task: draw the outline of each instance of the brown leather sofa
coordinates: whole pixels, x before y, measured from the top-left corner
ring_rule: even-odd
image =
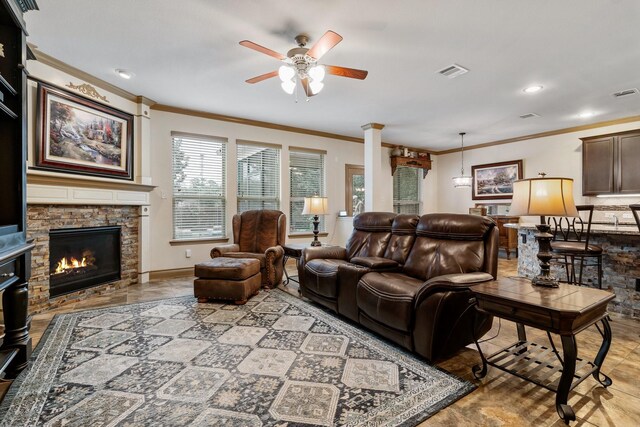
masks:
[[[234,215],[232,222],[234,243],[215,246],[211,251],[211,258],[221,257],[242,258],[254,258],[260,261],[262,287],[275,288],[282,280],[284,251],[282,246],[285,242],[286,232],[286,215],[280,211],[274,210],[253,210]]]
[[[447,357],[473,341],[473,324],[474,310],[470,308],[472,294],[469,289],[474,284],[495,279],[497,274],[498,230],[493,219],[474,215],[446,214],[428,214],[421,217],[389,213],[369,212],[354,217],[354,230],[345,248],[331,247],[305,248],[299,267],[301,291],[303,295],[432,361]],[[491,327],[492,317],[479,315],[477,337],[483,336]]]

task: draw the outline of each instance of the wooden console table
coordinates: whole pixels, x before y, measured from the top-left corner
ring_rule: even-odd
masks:
[[[607,291],[561,283],[559,288],[547,288],[532,285],[529,279],[501,279],[470,287],[475,297],[477,311],[512,321],[517,325],[518,341],[485,358],[477,340],[476,345],[483,363],[472,368],[475,377],[481,379],[487,374],[487,364],[556,392],[556,408],[559,416],[567,423],[576,419],[573,409],[567,404],[569,392],[590,375],[606,388],[613,383],[611,379],[600,372],[603,363],[611,344],[612,335],[606,308],[615,295]],[[592,325],[596,326],[603,339],[601,346],[593,362],[579,358],[575,336]],[[525,326],[533,327],[547,332],[550,345],[542,345],[527,340]],[[550,333],[561,335],[562,355],[556,348]],[[476,331],[479,325],[474,325]]]

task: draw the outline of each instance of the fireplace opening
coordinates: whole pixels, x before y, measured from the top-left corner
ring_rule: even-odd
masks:
[[[50,287],[49,294],[53,297],[121,279],[121,249],[120,245],[121,227],[115,226],[112,227],[99,227],[58,229],[50,230],[50,266],[49,271]]]

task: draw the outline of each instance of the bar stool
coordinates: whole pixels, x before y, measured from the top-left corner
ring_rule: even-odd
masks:
[[[640,204],[633,204],[629,205],[629,207],[631,210],[633,214],[639,230],[640,232]]]
[[[564,265],[567,277],[567,282],[576,285],[582,285],[583,269],[586,266],[590,267],[592,266],[597,267],[597,275],[598,287],[602,289],[602,249],[600,246],[589,244],[592,219],[594,207],[593,205],[581,205],[576,207],[579,214],[582,212],[588,212],[588,218],[585,223],[582,217],[572,218],[564,217],[554,218],[549,218],[549,225],[551,225],[554,238],[551,245],[554,255],[552,262],[562,265]],[[576,279],[576,261],[579,261],[578,277]],[[587,261],[595,261],[590,263]]]

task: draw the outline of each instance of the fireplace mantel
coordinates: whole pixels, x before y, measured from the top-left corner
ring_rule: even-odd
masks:
[[[27,176],[27,204],[75,204],[149,206],[149,193],[156,187],[127,181],[122,182],[82,176],[63,176],[36,170],[30,170]]]

